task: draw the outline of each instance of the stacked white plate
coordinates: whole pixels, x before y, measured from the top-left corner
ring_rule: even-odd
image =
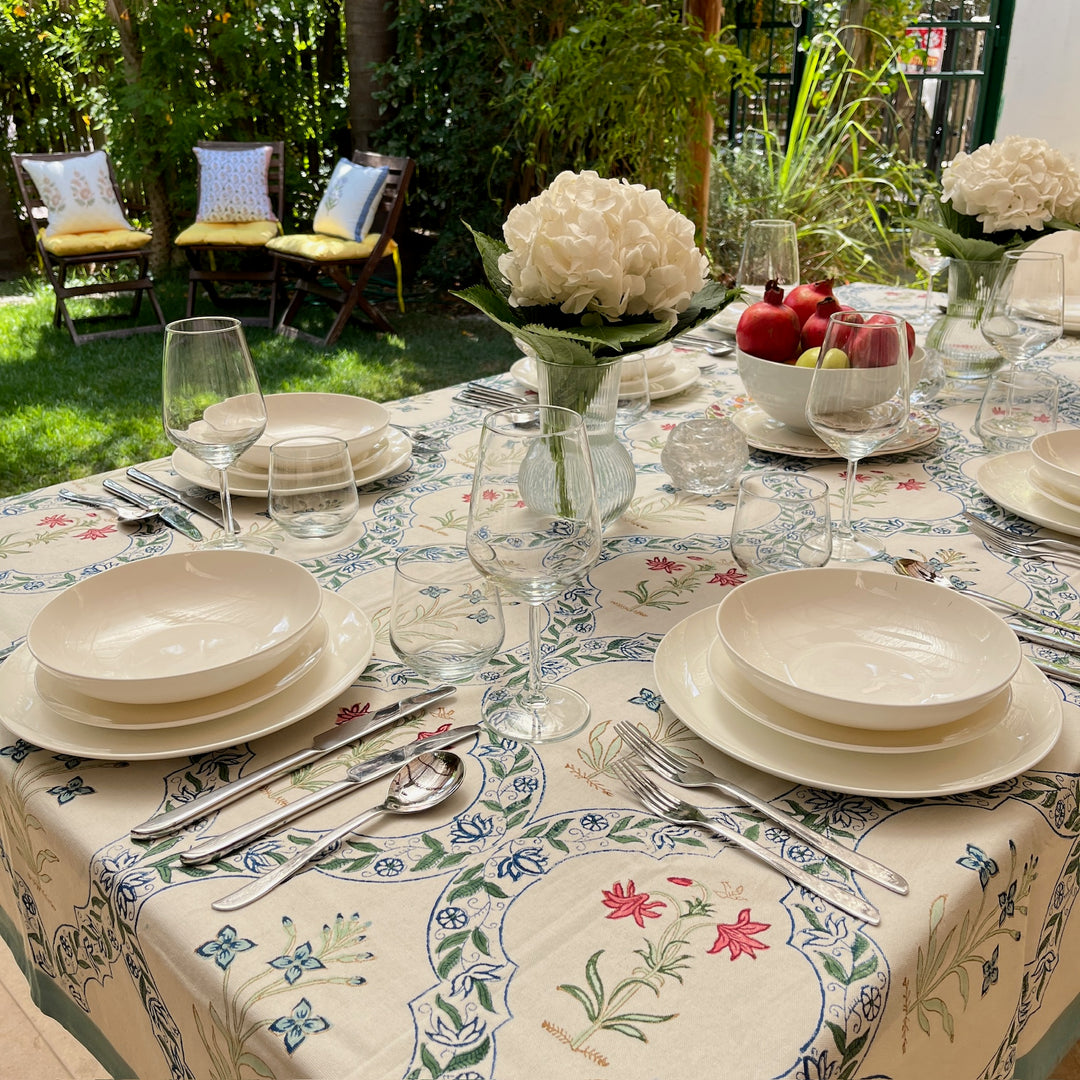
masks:
[[[369,619],[347,602],[323,589],[305,568],[270,555],[240,551],[196,551],[125,563],[79,582],[49,602],[32,621],[25,643],[0,667],[0,696],[12,706],[4,725],[33,744],[80,756],[128,760],[202,752],[269,733],[308,714],[347,688],[371,658],[373,636]]]
[[[231,494],[241,496],[260,497],[268,495],[270,448],[275,441],[302,436],[334,436],[348,443],[357,484],[369,483],[404,471],[411,465],[411,444],[406,436],[389,427],[390,414],[382,405],[368,399],[341,394],[300,392],[266,395],[267,424],[263,435],[228,471]],[[185,451],[178,449],[172,454],[172,466],[178,474],[195,483],[215,490],[219,487],[217,471]]]
[[[680,392],[693,384],[699,378],[700,368],[693,359],[675,353],[673,343],[667,342],[631,356],[643,356],[648,376],[650,398],[657,401]],[[524,355],[510,366],[510,374],[521,384],[534,391],[538,389],[538,378],[535,358]],[[620,382],[621,391],[632,391],[640,385],[640,378],[629,368],[623,372]]]
[[[718,606],[688,617],[668,634],[655,654],[657,686],[667,703],[696,734],[733,757],[768,772],[817,787],[860,794],[905,798],[941,795],[981,788],[1019,774],[1046,755],[1060,736],[1061,696],[1044,675],[1022,657],[1018,641],[1003,621],[971,599],[925,583],[877,571],[838,567],[787,572],[751,580],[732,592]]]

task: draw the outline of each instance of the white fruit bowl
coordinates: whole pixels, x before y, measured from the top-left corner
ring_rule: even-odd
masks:
[[[323,593],[315,577],[300,565],[269,554],[223,550],[170,554],[123,564],[82,580],[54,598],[34,617],[27,634],[27,648],[41,666],[80,692],[105,701],[143,705],[192,700],[224,692],[266,674],[294,646],[319,613]]]
[[[814,371],[814,367],[801,367],[764,360],[736,349],[739,374],[749,395],[763,412],[797,433],[812,434],[812,430],[805,417],[806,404]],[[924,355],[923,349],[917,345],[910,358],[910,384],[913,388],[921,377]],[[828,377],[842,379],[846,374],[845,369],[830,369]]]
[[[1022,657],[1018,640],[1002,619],[977,602],[949,589],[884,572],[846,567],[794,570],[752,579],[729,593],[717,608],[716,623],[722,645],[741,674],[775,702],[817,719],[856,728],[897,731],[933,727],[966,717],[1001,693],[1018,670]]]
[[[1029,445],[1035,461],[1035,470],[1053,489],[1067,496],[1071,501],[1080,502],[1080,429],[1064,429],[1037,436]]]

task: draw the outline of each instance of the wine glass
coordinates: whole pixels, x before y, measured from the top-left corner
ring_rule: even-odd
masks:
[[[924,308],[922,314],[910,321],[919,326],[930,326],[937,320],[931,311],[932,288],[934,276],[948,267],[949,257],[942,254],[934,237],[916,226],[912,231],[909,242],[909,254],[913,260],[927,275]],[[944,221],[939,198],[933,194],[925,194],[920,201],[916,213],[916,222],[926,222],[944,227]]]
[[[1020,366],[1061,338],[1064,330],[1064,264],[1062,254],[1054,252],[1021,250],[1005,252],[978,324],[982,335],[1011,365]]]
[[[166,326],[163,356],[163,425],[169,441],[218,471],[225,530],[224,537],[205,546],[226,548],[267,547],[263,541],[241,540],[232,512],[227,469],[258,439],[265,429],[267,416],[264,401],[240,321],[224,317],[195,317],[172,322]]]
[[[766,284],[773,279],[789,289],[800,281],[800,272],[797,233],[794,222],[778,219],[762,219],[752,221],[748,224],[735,283],[747,292],[752,302],[763,299]]]
[[[477,570],[494,580],[502,591],[516,596],[529,605],[529,665],[526,684],[518,694],[493,694],[484,711],[487,724],[510,738],[532,742],[555,741],[569,737],[585,726],[590,713],[588,702],[576,691],[542,680],[540,635],[543,605],[577,583],[598,560],[601,544],[601,527],[584,419],[573,410],[552,406],[501,409],[486,416],[482,429],[468,515],[465,546]]]
[[[841,522],[834,528],[832,559],[845,563],[877,558],[885,550],[880,540],[854,532],[851,515],[858,461],[906,429],[910,410],[908,336],[903,320],[892,314],[844,311],[831,315],[813,374],[806,409],[807,420],[814,432],[831,448],[845,457],[847,466]],[[849,364],[845,367],[825,366],[839,363],[843,358]]]

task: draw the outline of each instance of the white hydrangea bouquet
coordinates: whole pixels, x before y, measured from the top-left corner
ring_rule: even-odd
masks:
[[[945,227],[919,221],[910,224],[934,236],[942,253],[958,259],[994,261],[1008,248],[1021,246],[1048,232],[1077,227],[1080,217],[1080,173],[1069,158],[1042,140],[1014,135],[979,147],[971,153],[960,152],[942,172],[942,205]]]
[[[708,278],[708,261],[695,246],[693,222],[664,203],[661,192],[622,180],[601,178],[595,171],[562,172],[544,192],[511,210],[503,227],[504,243],[472,229],[490,288],[477,285],[456,293],[501,326],[537,358],[562,365],[592,365],[603,359],[652,346],[678,335],[722,309],[736,294]]]

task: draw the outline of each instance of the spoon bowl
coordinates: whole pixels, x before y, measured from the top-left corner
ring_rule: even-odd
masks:
[[[434,751],[421,754],[404,764],[392,778],[384,800],[319,839],[290,859],[235,891],[211,903],[215,910],[230,911],[243,907],[264,895],[317,860],[370,819],[381,813],[409,814],[427,810],[446,800],[460,788],[465,774],[464,761],[451,751]]]

